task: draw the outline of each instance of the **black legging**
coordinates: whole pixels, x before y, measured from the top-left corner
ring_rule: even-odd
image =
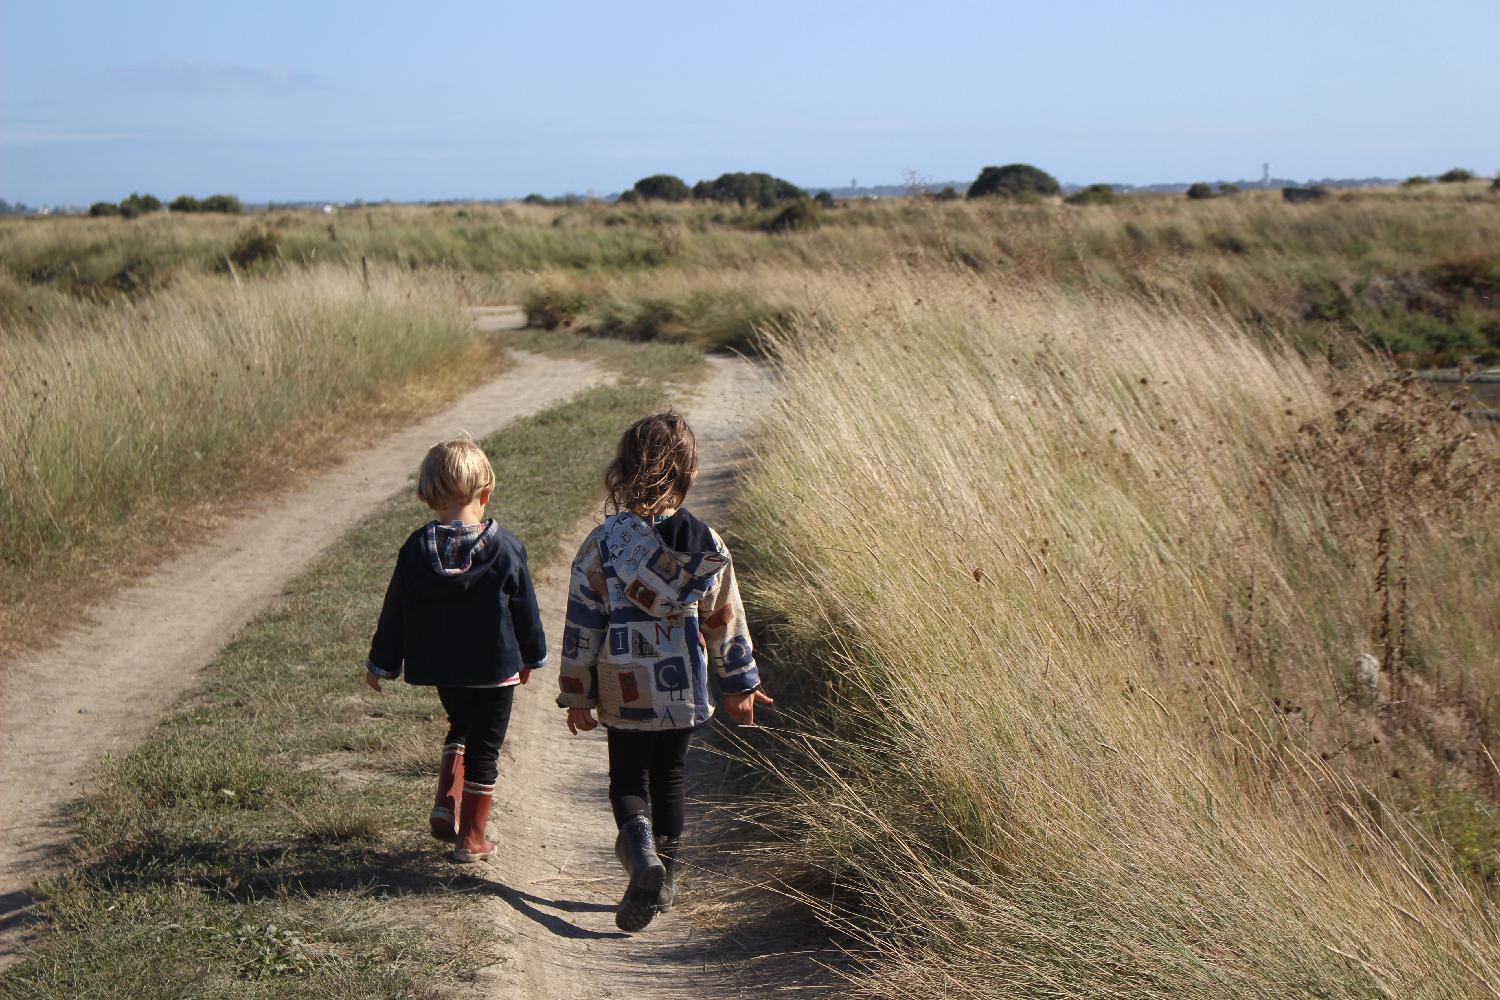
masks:
[[[650,814],[654,834],[675,837],[680,836],[684,828],[685,760],[695,729],[671,729],[640,732],[610,728],[608,732],[609,766],[609,795],[617,826],[622,825],[633,816]]]
[[[516,688],[508,686],[495,688],[438,687],[438,693],[449,720],[447,743],[461,743],[465,745],[465,780],[485,785],[495,784],[498,774],[498,757],[507,730]]]

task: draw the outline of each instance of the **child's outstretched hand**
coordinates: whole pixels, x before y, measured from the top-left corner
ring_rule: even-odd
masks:
[[[581,731],[585,732],[595,729],[598,724],[589,709],[569,708],[567,714],[567,724],[571,733],[575,735]]]
[[[380,678],[375,673],[367,670],[365,674],[365,682],[368,687],[377,692],[382,690]]]
[[[762,690],[757,689],[752,691],[724,696],[724,706],[726,711],[738,724],[746,726],[755,726],[754,707],[758,704],[774,704],[774,700]]]

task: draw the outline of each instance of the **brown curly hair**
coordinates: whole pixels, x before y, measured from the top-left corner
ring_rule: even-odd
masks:
[[[673,410],[647,415],[630,425],[621,436],[615,457],[606,470],[605,481],[610,503],[616,511],[630,510],[647,517],[680,507],[693,483],[697,469],[697,447],[694,433],[685,419]]]

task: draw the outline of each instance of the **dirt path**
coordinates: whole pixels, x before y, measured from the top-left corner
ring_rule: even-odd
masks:
[[[691,913],[661,916],[646,932],[631,937],[617,931],[612,913],[625,881],[612,855],[614,828],[607,803],[606,750],[602,728],[586,735],[570,736],[554,703],[556,672],[549,670],[521,692],[508,736],[491,832],[502,843],[515,847],[479,874],[494,883],[490,906],[502,960],[478,973],[478,996],[524,1000],[615,997],[669,998],[720,995],[742,982],[697,935]],[[702,471],[687,506],[710,523],[723,523],[736,469],[744,459],[746,431],[770,400],[770,383],[759,367],[740,360],[714,357],[708,383],[687,413],[697,435]],[[566,595],[568,565],[565,560],[539,574],[539,596],[556,663]],[[693,854],[688,853],[684,887],[690,897],[695,883]],[[702,811],[690,809],[686,840],[690,845]],[[571,550],[597,519],[579,525]],[[706,763],[701,749],[690,760]]]
[[[12,953],[30,901],[27,889],[52,863],[69,836],[63,820],[64,806],[80,794],[90,768],[104,752],[128,750],[144,736],[230,636],[336,540],[339,531],[308,531],[335,511],[340,523],[359,519],[405,486],[422,450],[433,441],[464,429],[481,436],[550,406],[607,376],[593,364],[517,353],[517,366],[437,415],[355,455],[294,492],[258,502],[214,536],[92,610],[89,623],[63,637],[56,647],[0,663],[0,967]],[[483,330],[516,326],[514,313],[475,318]]]

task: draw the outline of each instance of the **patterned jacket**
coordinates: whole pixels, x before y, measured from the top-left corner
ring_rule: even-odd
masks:
[[[682,729],[705,723],[715,708],[708,690],[708,671],[711,666],[722,693],[741,693],[759,688],[759,677],[729,552],[715,531],[684,510],[654,526],[630,512],[613,515],[587,537],[573,562],[564,634],[558,705],[565,708],[598,708],[600,720],[609,727],[630,730]]]

